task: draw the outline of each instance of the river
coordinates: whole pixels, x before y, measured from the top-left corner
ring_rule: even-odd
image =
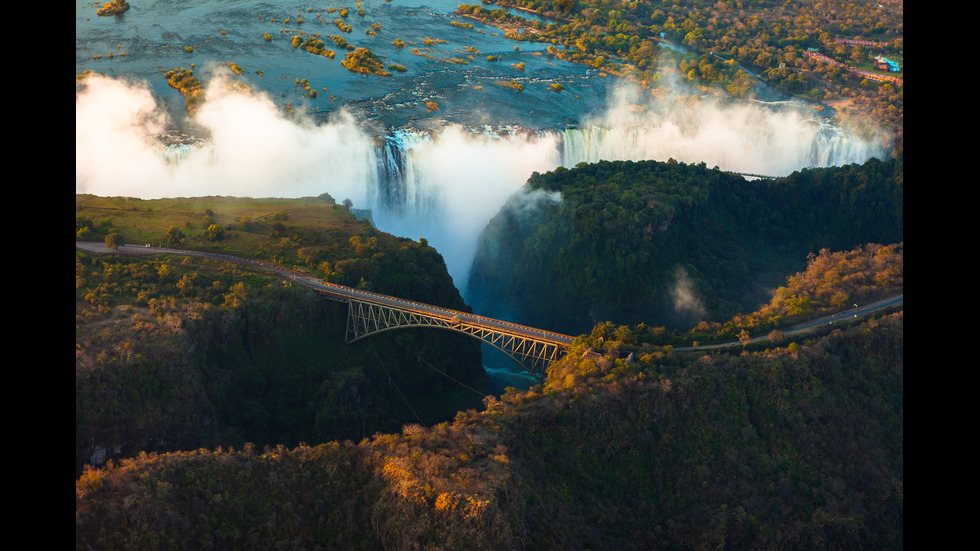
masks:
[[[356,2],[328,2],[315,4],[295,2],[157,0],[133,2],[131,9],[119,17],[98,17],[95,13],[98,4],[76,5],[76,73],[88,70],[115,77],[145,80],[156,96],[180,103],[177,91],[170,89],[162,73],[173,68],[191,68],[205,82],[226,63],[235,63],[245,71],[240,78],[255,89],[265,91],[279,103],[291,102],[316,116],[332,112],[344,104],[363,121],[390,128],[439,124],[454,122],[468,126],[517,124],[541,128],[563,128],[606,101],[606,83],[595,70],[543,56],[544,45],[507,40],[500,29],[451,14],[461,2],[454,0],[361,0],[362,15],[358,14]],[[406,70],[385,78],[351,73],[339,63],[347,51],[331,44],[330,36],[341,36],[354,47],[367,47],[387,64],[403,65]],[[299,33],[318,34],[337,55],[333,60],[292,47],[291,39]],[[295,82],[306,79],[318,96],[312,100]],[[522,93],[498,84],[512,79],[524,85]],[[334,22],[338,18],[350,25],[351,33],[344,33]],[[557,81],[567,92],[560,96],[548,86]],[[430,113],[427,102],[436,102],[439,111]],[[341,6],[349,10],[346,19],[339,16]],[[397,38],[407,45],[401,48],[391,45]],[[499,61],[486,61],[490,55],[499,57]],[[524,62],[523,71],[512,66]]]

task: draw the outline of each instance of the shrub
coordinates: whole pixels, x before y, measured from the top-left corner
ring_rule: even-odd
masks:
[[[130,6],[126,0],[115,0],[104,3],[101,8],[97,10],[97,15],[101,16],[120,15],[128,10]]]

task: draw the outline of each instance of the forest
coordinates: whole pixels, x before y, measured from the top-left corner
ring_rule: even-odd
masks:
[[[475,341],[454,333],[407,330],[376,335],[359,346],[343,346],[345,307],[265,274],[231,264],[167,255],[99,255],[76,251],[76,548],[322,549],[874,549],[903,547],[903,313],[899,310],[788,337],[771,328],[855,302],[903,291],[902,163],[874,161],[862,165],[802,171],[784,179],[746,182],[742,177],[679,162],[599,163],[533,175],[525,191],[546,198],[534,208],[505,208],[490,227],[519,259],[508,278],[543,270],[559,270],[555,257],[574,265],[550,284],[574,297],[595,293],[591,310],[611,315],[583,329],[565,357],[550,366],[545,382],[526,390],[490,388]],[[76,195],[76,239],[123,243],[154,243],[252,256],[334,281],[467,310],[437,251],[427,244],[384,234],[328,196],[288,200],[225,198],[139,200]],[[651,258],[687,265],[707,308],[738,312],[727,319],[719,313],[674,331],[649,318],[625,322],[620,314],[648,288],[662,283],[644,271]],[[683,350],[680,345],[730,338],[734,332],[770,333],[768,342],[727,349]],[[760,286],[755,262],[763,262],[772,284],[759,294],[745,291],[746,280]],[[766,295],[754,309],[740,308],[741,295]],[[597,255],[597,262],[566,256],[576,251]]]
[[[512,197],[484,230],[470,276],[469,288],[483,291],[469,299],[473,307],[487,315],[575,335],[589,331],[595,324],[609,320],[626,326],[640,323],[686,330],[702,321],[717,321],[757,310],[789,273],[802,269],[808,256],[823,249],[846,250],[868,243],[894,244],[903,240],[903,162],[872,159],[862,165],[802,170],[784,178],[751,180],[700,165],[671,161],[603,161],[531,176],[523,192]]]
[[[220,446],[281,445],[361,438],[380,430],[397,431],[403,424],[451,419],[458,409],[478,406],[491,389],[481,363],[478,342],[454,333],[407,330],[378,336],[359,346],[345,346],[346,306],[240,265],[166,255],[141,256],[99,255],[76,251],[76,477],[85,465],[152,451],[170,451]],[[437,251],[428,245],[379,232],[330,199],[260,200],[221,198],[145,200],[76,196],[76,239],[159,244],[239,254],[314,273],[332,281],[458,309],[466,309]]]
[[[682,352],[638,343],[630,330],[597,331],[579,338],[566,358],[551,367],[545,385],[486,398],[482,408],[460,411],[453,420],[430,425],[406,424],[399,433],[376,433],[361,440],[314,444],[204,448],[168,453],[143,453],[84,470],[76,482],[76,548],[83,549],[128,548],[262,549],[277,548],[396,549],[804,549],[899,549],[903,547],[903,316],[898,312],[782,347],[739,353]]]

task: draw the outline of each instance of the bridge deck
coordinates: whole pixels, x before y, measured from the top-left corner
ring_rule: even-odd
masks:
[[[453,319],[459,322],[483,327],[496,331],[549,342],[565,347],[570,346],[575,338],[571,336],[455,310],[407,300],[321,281],[314,278],[307,278],[305,283],[332,299],[344,302],[352,300],[373,303],[407,312],[443,319],[450,323]]]
[[[220,253],[149,246],[124,245],[112,252],[101,242],[76,242],[76,247],[98,253],[146,254],[173,253],[234,262],[277,274],[294,283],[314,289],[328,298],[349,304],[347,342],[352,342],[378,332],[399,327],[423,326],[447,329],[467,334],[502,350],[521,364],[535,377],[542,381],[548,365],[566,353],[575,339],[571,336],[468,313],[330,283],[315,277],[262,261]]]

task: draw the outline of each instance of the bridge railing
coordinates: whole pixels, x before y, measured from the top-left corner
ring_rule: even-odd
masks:
[[[526,336],[536,336],[545,340],[549,340],[566,347],[570,345],[574,339],[570,336],[465,312],[404,299],[327,282],[315,276],[262,260],[246,258],[218,252],[155,246],[139,247],[139,252],[169,252],[232,262],[256,267],[279,274],[291,280],[318,290],[334,298],[339,296],[343,302],[352,299],[369,301],[392,307],[396,307],[426,315],[444,317],[449,320],[457,316],[470,322],[484,325],[493,329],[503,331],[510,327],[515,334]],[[124,246],[128,248],[137,248],[134,246]]]
[[[314,288],[339,299],[345,302],[351,299],[377,303],[384,306],[397,308],[424,315],[439,317],[449,321],[455,318],[488,327],[497,330],[505,331],[509,329],[516,334],[524,336],[534,336],[566,346],[570,345],[574,339],[570,336],[475,314],[372,292],[317,280]]]

